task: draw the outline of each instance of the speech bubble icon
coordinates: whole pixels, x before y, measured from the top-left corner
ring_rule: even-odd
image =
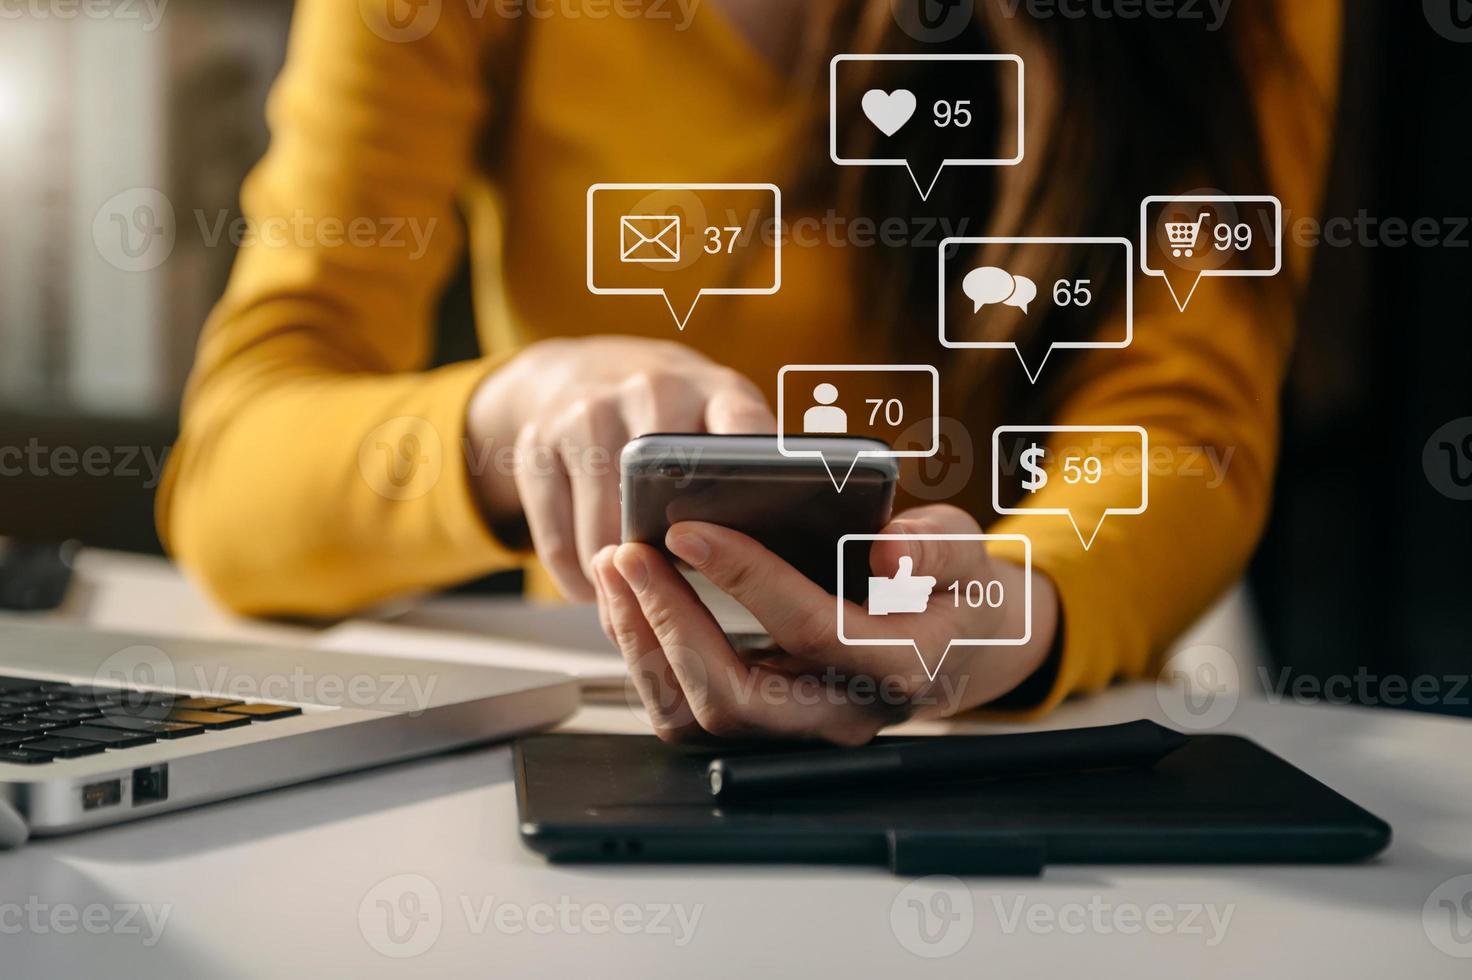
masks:
[[[929,364],[794,364],[779,368],[777,383],[778,452],[789,459],[820,458],[837,492],[842,492],[861,459],[930,458],[940,453],[940,381],[938,369]],[[891,449],[899,426],[927,425],[931,438],[924,449]],[[855,436],[868,438],[852,440],[856,450],[831,452],[806,446],[804,437],[838,438]],[[928,392],[923,400],[916,394],[915,378],[905,376],[924,375]],[[846,411],[838,404],[840,391],[844,402],[854,404],[854,411]]]
[[[923,201],[928,199],[946,166],[1016,166],[1024,157],[1025,71],[1021,57],[1011,54],[972,54],[902,55],[839,54],[830,61],[830,159],[838,166],[904,166]],[[1015,98],[1015,106],[996,144],[996,157],[972,157],[977,113],[995,101],[998,91]],[[891,73],[904,85],[874,82],[895,62],[907,63]]]
[[[1036,298],[1038,290],[1036,285],[1030,278],[1018,275],[1013,277],[1015,288],[1011,296],[1004,300],[1005,305],[1020,308],[1024,314],[1029,314],[1029,304]]]
[[[929,681],[934,681],[952,647],[1018,647],[1032,641],[1031,540],[1018,534],[852,534],[841,537],[837,547],[837,636],[841,644],[858,647],[912,647]],[[874,569],[868,579],[869,589],[860,602],[852,570],[864,563],[850,549],[870,548],[877,542],[912,542],[927,543],[945,549],[975,549],[977,560],[947,562],[949,567],[989,568],[988,557],[1001,553],[1023,565],[1021,592],[981,572],[976,576],[949,574],[936,579],[931,571],[903,557],[895,569]],[[983,618],[954,614],[964,609],[992,609],[998,620],[1022,623],[1020,635],[986,636],[953,635],[946,633]],[[875,602],[874,587],[902,579],[924,583],[919,591],[927,591],[928,604],[906,602],[903,609]],[[1006,615],[1015,603],[1021,616]],[[845,567],[849,570],[849,589],[845,588]]]
[[[771,183],[601,183],[590,186],[587,196],[587,287],[594,295],[645,295],[662,297],[680,331],[684,330],[702,295],[770,295],[780,291],[782,275],[782,201],[780,188]]]
[[[1141,515],[1148,509],[1149,491],[1150,444],[1147,430],[1139,426],[999,426],[994,430],[992,444],[992,506],[999,515],[1055,515],[1068,517],[1084,549],[1089,551],[1106,519],[1112,515]],[[1138,496],[1132,498],[1122,489],[1126,482],[1138,482]],[[1122,497],[1129,506],[1119,505]]]
[[[1140,264],[1144,275],[1163,279],[1179,311],[1184,313],[1203,278],[1247,278],[1276,276],[1282,269],[1283,211],[1280,199],[1270,195],[1239,196],[1204,194],[1198,195],[1146,197],[1141,204]]]
[[[1014,277],[1004,269],[992,266],[982,266],[967,274],[963,281],[962,288],[964,293],[974,304],[973,312],[978,312],[985,306],[1004,302],[1013,295],[1016,289],[1016,283]]]
[[[953,349],[1011,349],[1018,357],[1030,382],[1035,383],[1054,350],[1128,348],[1132,342],[1134,304],[1133,277],[1134,259],[1133,242],[1120,237],[948,237],[941,242],[938,253],[938,294],[939,338],[942,346]],[[1100,258],[1096,267],[1117,269],[1123,300],[1123,324],[1111,320],[1101,327],[1093,301],[1109,284],[1101,279],[1062,280],[1049,293],[1049,327],[1073,317],[1087,318],[1069,336],[1123,336],[1119,339],[1052,341],[1034,368],[1014,340],[973,340],[962,322],[951,330],[954,310],[949,295],[960,269],[970,265],[977,253],[991,253],[998,248],[1014,254],[1030,248],[1066,253],[1066,266],[1078,267],[1083,253],[1116,248],[1123,254]],[[1026,276],[1012,274],[1002,267],[987,265],[968,270],[960,284],[963,294],[971,300],[973,317],[985,306],[999,303],[1017,308],[1027,315],[1040,292],[1035,281]],[[1050,267],[1058,256],[1050,255],[1037,262],[1025,262],[1027,268]]]

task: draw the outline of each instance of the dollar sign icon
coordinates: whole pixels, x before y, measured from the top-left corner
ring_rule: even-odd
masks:
[[[1030,492],[1035,493],[1047,485],[1048,475],[1039,464],[1046,454],[1046,450],[1039,447],[1034,443],[1020,456],[1020,465],[1030,475],[1022,481],[1022,488]]]

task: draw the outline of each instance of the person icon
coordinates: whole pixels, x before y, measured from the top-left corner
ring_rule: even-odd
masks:
[[[805,411],[803,419],[803,431],[808,434],[847,434],[847,415],[844,410],[833,405],[838,397],[838,389],[831,383],[821,383],[813,389],[813,398],[819,403]]]

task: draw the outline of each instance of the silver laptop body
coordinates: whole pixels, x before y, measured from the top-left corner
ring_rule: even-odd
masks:
[[[51,835],[130,820],[329,775],[403,760],[552,726],[574,713],[578,703],[577,681],[557,674],[317,650],[100,632],[0,618],[0,847],[15,847],[31,835]]]

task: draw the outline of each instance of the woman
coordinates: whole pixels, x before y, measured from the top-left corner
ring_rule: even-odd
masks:
[[[327,247],[311,241],[247,246],[204,335],[159,510],[172,551],[227,605],[252,614],[340,615],[384,597],[526,563],[530,549],[569,599],[595,600],[664,738],[696,733],[797,735],[853,744],[916,710],[928,683],[918,674],[881,706],[805,696],[834,677],[914,674],[904,652],[837,645],[831,598],[744,536],[705,524],[676,525],[669,548],[750,608],[779,648],[764,659],[735,653],[681,578],[653,548],[618,544],[617,473],[583,463],[645,431],[771,431],[773,384],[781,364],[931,360],[947,380],[943,410],[963,421],[979,446],[999,422],[1146,426],[1155,452],[1148,514],[1106,524],[1087,553],[1067,522],[1044,516],[993,521],[981,476],[953,500],[901,511],[892,532],[1018,532],[1032,539],[1033,640],[1025,648],[952,650],[937,681],[957,693],[930,712],[988,707],[1037,712],[1124,675],[1136,675],[1240,573],[1266,517],[1276,444],[1276,397],[1291,345],[1291,289],[1214,279],[1181,315],[1162,288],[1139,290],[1131,347],[1055,356],[1035,389],[1008,355],[916,347],[915,337],[933,338],[935,249],[787,248],[782,291],[771,297],[707,297],[689,330],[584,288],[582,221],[586,187],[597,181],[771,181],[786,188],[789,221],[800,214],[965,216],[972,235],[1130,235],[1141,197],[1215,185],[1233,193],[1277,192],[1292,215],[1317,208],[1337,71],[1338,0],[1239,6],[1216,33],[1188,20],[1030,18],[1024,5],[980,1],[970,29],[948,44],[918,45],[892,20],[889,0],[709,0],[682,29],[653,17],[504,17],[492,6],[445,0],[427,31],[364,0],[299,0],[291,53],[270,105],[273,145],[242,192],[247,218],[339,216],[431,230],[417,252],[382,239]],[[1017,168],[947,170],[923,207],[901,171],[833,167],[826,158],[826,63],[834,52],[1015,51],[1027,63],[1027,159]],[[465,211],[484,358],[426,372],[435,299],[460,252],[456,205]],[[986,556],[928,553],[926,562],[986,564],[966,571],[1019,586],[1027,573],[1015,554],[998,548]],[[1202,447],[1231,462],[1217,486],[1181,464]],[[485,466],[486,451],[511,446],[557,465]],[[1000,91],[977,148],[993,145],[1011,121]],[[401,465],[402,481],[376,482],[359,462],[378,453]],[[1099,303],[1101,333],[1121,315],[1118,290]],[[873,84],[893,90],[913,68],[894,62]],[[877,548],[875,574],[892,574],[903,553]],[[1018,323],[1009,328],[1025,352],[1047,342]],[[1139,491],[1110,476],[1091,500]],[[1290,254],[1288,286],[1303,280],[1306,257]],[[954,636],[1008,628],[979,618]],[[1067,507],[1069,488],[1053,486],[1047,503]]]

